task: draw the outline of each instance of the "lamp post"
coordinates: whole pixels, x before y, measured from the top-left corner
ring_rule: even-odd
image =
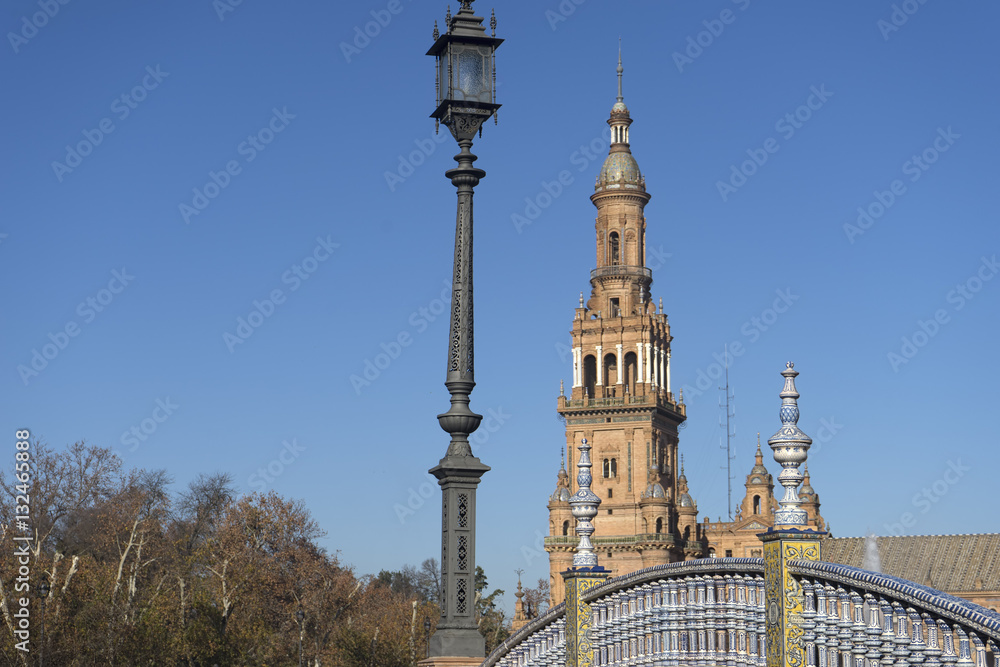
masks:
[[[425,658],[429,656],[429,647],[430,631],[431,623],[429,618],[425,618],[423,625],[425,632]]]
[[[451,313],[446,382],[451,404],[447,412],[438,416],[440,427],[452,437],[445,456],[429,472],[437,478],[442,490],[442,578],[441,619],[429,644],[429,656],[483,657],[485,645],[475,618],[475,495],[481,476],[490,469],[473,455],[468,439],[483,418],[469,409],[470,394],[474,387],[473,314],[473,190],[486,173],[472,165],[477,158],[471,151],[473,139],[482,126],[500,108],[495,99],[495,49],[504,41],[495,37],[495,15],[490,22],[492,35],[488,36],[482,24],[484,18],[473,15],[472,0],[462,0],[456,16],[446,15],[445,33],[440,33],[435,22],[434,43],[427,55],[435,56],[437,79],[436,109],[431,115],[438,124],[445,124],[457,141],[460,151],[455,157],[458,166],[445,173],[457,190],[457,211]]]
[[[50,586],[47,578],[43,577],[37,587],[37,594],[40,599],[41,607],[41,622],[40,633],[39,656],[39,666],[41,667],[44,663],[44,629],[45,603],[50,591]]]
[[[305,616],[303,609],[300,606],[295,613],[299,630],[298,649],[299,647],[299,667],[304,667],[303,656],[303,648],[302,644],[303,628],[303,624]]]

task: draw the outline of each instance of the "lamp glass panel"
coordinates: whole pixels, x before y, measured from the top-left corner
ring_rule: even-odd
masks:
[[[444,99],[449,99],[451,95],[448,74],[449,50],[445,50],[437,59],[438,69],[438,95],[437,104],[439,105]]]
[[[486,70],[484,60],[477,48],[464,48],[458,55],[458,79],[457,84],[463,99],[468,100],[478,100],[486,86],[484,74]]]

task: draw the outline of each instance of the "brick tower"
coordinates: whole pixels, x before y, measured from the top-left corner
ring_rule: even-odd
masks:
[[[659,564],[698,557],[703,552],[702,537],[697,523],[679,528],[680,495],[691,501],[685,486],[682,495],[678,489],[678,426],[686,419],[685,405],[672,394],[670,380],[671,331],[665,314],[654,306],[651,296],[652,272],[646,267],[644,207],[651,198],[629,144],[630,115],[622,96],[622,65],[618,60],[618,98],[610,113],[611,147],[599,174],[591,200],[596,208],[596,267],[590,275],[591,293],[585,304],[582,293],[572,326],[573,377],[571,394],[558,397],[558,412],[566,424],[567,467],[574,469],[578,443],[585,437],[593,446],[593,490],[602,499],[592,541],[603,566],[617,575]],[[576,489],[576,481],[560,470],[557,490],[549,499],[550,533],[544,544],[550,560],[550,583],[553,605],[564,598],[562,572],[570,567],[577,539],[567,499]]]

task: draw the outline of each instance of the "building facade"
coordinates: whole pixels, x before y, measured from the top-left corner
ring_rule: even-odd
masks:
[[[672,393],[670,376],[671,336],[667,316],[655,305],[651,294],[652,272],[646,265],[646,219],[643,210],[651,198],[630,146],[631,117],[621,92],[622,67],[618,62],[619,94],[610,114],[611,142],[609,153],[597,177],[592,202],[596,209],[595,234],[595,267],[590,276],[591,292],[586,301],[582,293],[572,324],[573,381],[569,395],[564,392],[558,398],[558,414],[565,420],[568,460],[559,472],[556,490],[549,501],[550,525],[546,546],[550,559],[550,586],[555,603],[563,599],[562,577],[558,574],[570,566],[575,543],[574,524],[568,501],[576,487],[564,468],[575,469],[576,446],[584,437],[592,444],[594,482],[592,488],[602,499],[593,542],[604,566],[618,574],[658,564],[693,558],[705,551],[694,507],[678,457],[678,427],[687,418],[683,401]]]
[[[618,96],[607,121],[612,133],[609,152],[597,177],[591,200],[595,207],[595,268],[591,271],[589,299],[581,294],[571,328],[573,373],[570,392],[559,395],[557,409],[566,426],[566,453],[554,492],[549,499],[549,534],[544,543],[550,559],[550,585],[553,605],[564,598],[562,571],[569,569],[577,540],[569,500],[577,488],[565,468],[575,469],[576,445],[585,437],[592,446],[594,490],[602,500],[592,541],[604,567],[619,575],[654,565],[715,555],[758,555],[762,545],[755,534],[773,525],[773,479],[764,466],[758,444],[756,463],[747,480],[747,493],[736,521],[725,523],[698,522],[698,507],[691,493],[679,452],[678,429],[687,417],[683,397],[672,392],[670,371],[672,338],[668,318],[651,294],[652,272],[646,265],[646,206],[651,197],[630,145],[631,116],[622,96],[622,66],[618,63]],[[818,496],[806,507],[814,526],[819,518]]]
[[[672,392],[670,371],[672,334],[660,300],[657,308],[651,294],[652,272],[646,265],[646,206],[651,197],[630,145],[631,116],[622,96],[622,66],[618,64],[618,97],[610,113],[611,146],[597,178],[591,200],[595,207],[595,267],[590,276],[590,297],[581,296],[571,326],[573,375],[570,393],[560,392],[556,409],[566,425],[566,452],[549,503],[549,533],[544,546],[549,555],[551,604],[564,601],[563,572],[570,568],[578,539],[569,501],[578,488],[566,469],[576,470],[577,446],[585,437],[592,446],[593,490],[602,500],[591,541],[602,565],[617,576],[664,563],[707,557],[763,557],[763,545],[758,535],[774,526],[777,503],[774,480],[764,464],[758,435],[756,459],[745,480],[745,494],[733,521],[698,520],[698,508],[688,484],[679,447],[678,429],[687,417],[682,395]],[[1000,608],[1000,535],[878,537],[882,572],[928,585],[996,610]],[[824,560],[859,567],[864,566],[865,538],[835,538],[828,534],[824,541]],[[830,533],[806,465],[799,495],[810,527]],[[526,618],[522,610],[517,621],[522,625]]]

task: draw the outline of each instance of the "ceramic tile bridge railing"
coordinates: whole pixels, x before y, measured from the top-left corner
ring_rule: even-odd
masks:
[[[590,634],[594,665],[658,665],[705,664],[709,654],[718,659],[720,647],[733,646],[733,659],[740,655],[743,665],[764,665],[764,599],[763,560],[759,558],[718,558],[667,564],[645,569],[610,580],[584,594],[583,599],[590,607],[592,620]],[[561,605],[527,625],[500,646],[482,663],[482,667],[561,667],[566,664],[565,607]],[[728,648],[721,654],[724,663]]]
[[[851,567],[821,562],[791,560],[787,570],[800,588],[803,601],[798,658],[804,658],[803,667],[865,667],[923,665],[930,667],[949,665],[973,667],[1000,667],[1000,615],[970,602],[909,581]]]
[[[876,573],[828,563],[788,560],[790,581],[779,604],[802,609],[784,619],[791,645],[777,665],[791,667],[908,667],[915,665],[970,667],[1000,667],[1000,614],[918,584]],[[580,645],[587,648],[577,664],[595,667],[688,666],[766,667],[768,654],[764,559],[755,558],[719,558],[675,563],[649,568],[611,580],[583,593],[580,598],[589,606],[589,630]],[[566,627],[565,607],[560,605],[511,636],[484,661],[483,667],[561,667],[567,664],[567,642],[574,643],[573,630]]]
[[[526,625],[503,642],[486,658],[481,667],[523,667],[530,665],[537,667],[560,667],[565,664],[565,652],[566,642],[565,623],[566,617],[564,604],[560,604]]]

